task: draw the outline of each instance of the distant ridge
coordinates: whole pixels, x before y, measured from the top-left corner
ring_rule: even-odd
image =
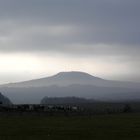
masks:
[[[92,103],[96,102],[96,101],[92,99],[93,100],[84,98],[72,97],[45,97],[41,100],[41,104],[58,104],[56,105],[61,104],[75,104],[88,103]]]
[[[1,87],[42,87],[55,86],[53,85],[60,86],[68,86],[77,84],[80,85],[91,85],[105,87],[119,87],[136,88],[140,88],[140,83],[127,82],[115,81],[111,80],[107,80],[97,77],[91,75],[87,73],[78,71],[71,71],[69,72],[62,72],[58,73],[55,75],[48,77],[37,79],[26,81],[16,83],[12,83],[1,85],[0,86]]]
[[[32,86],[34,87],[38,86],[36,87],[44,86],[57,85],[61,86],[65,86],[75,84],[89,84],[89,82],[96,81],[103,80],[103,79],[96,77],[84,72],[76,71],[73,71],[69,72],[60,72],[55,75],[43,78],[35,79],[27,81],[20,82],[16,83],[10,83],[2,85],[0,86],[11,87],[22,87],[27,86],[31,87]]]
[[[115,81],[111,80],[107,80],[93,76],[87,73],[83,72],[76,71],[73,71],[69,72],[61,72],[55,75],[48,77],[33,80],[16,83],[10,84],[1,85],[0,87],[0,91],[4,93],[7,97],[11,99],[13,103],[40,103],[41,99],[42,99],[47,96],[50,97],[68,97],[72,96],[82,98],[89,98],[97,100],[135,100],[139,99],[140,101],[140,83],[126,82]]]

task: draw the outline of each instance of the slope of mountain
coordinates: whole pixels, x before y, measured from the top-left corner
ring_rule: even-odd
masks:
[[[12,104],[10,100],[6,97],[0,93],[0,104],[3,105],[8,105]]]
[[[86,73],[80,72],[61,72],[53,76],[44,78],[38,79],[27,81],[16,83],[12,83],[4,85],[1,86],[10,87],[43,87],[55,85],[60,86],[66,86],[74,84],[92,84],[93,81],[94,83],[100,81],[104,80],[93,76]]]
[[[0,86],[0,90],[5,93],[6,96],[10,98],[13,102],[14,103],[40,103],[41,99],[45,97],[45,96],[52,97],[68,97],[72,96],[86,98],[92,98],[96,100],[133,100],[140,99],[140,83],[124,82],[116,81],[106,80],[96,77],[93,76],[86,73],[80,72],[62,72],[50,77],[33,80],[17,83],[2,85]]]
[[[60,86],[68,86],[77,84],[80,85],[92,85],[102,87],[117,87],[134,88],[140,88],[140,83],[125,82],[117,81],[106,80],[96,77],[93,76],[89,74],[82,72],[72,71],[74,72],[61,72],[53,76],[44,78],[38,79],[27,81],[17,83],[13,83],[2,85],[0,86],[3,87],[46,87],[55,85]]]

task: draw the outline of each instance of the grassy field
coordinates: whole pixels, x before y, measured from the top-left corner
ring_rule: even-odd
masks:
[[[10,116],[1,116],[0,119],[0,140],[140,140],[140,114],[137,114],[133,113],[133,114],[101,115],[97,115],[90,117],[85,116],[83,117],[77,117],[79,116],[73,117],[56,116],[51,117],[39,116],[18,116],[14,115]]]

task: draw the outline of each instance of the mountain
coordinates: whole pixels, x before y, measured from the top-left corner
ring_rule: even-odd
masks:
[[[55,85],[60,86],[66,86],[74,84],[85,84],[83,85],[87,84],[87,85],[92,83],[93,82],[97,82],[101,80],[104,80],[93,76],[86,73],[80,72],[61,72],[53,76],[44,78],[38,79],[27,81],[16,83],[12,83],[3,85],[1,86],[8,87],[43,87]]]
[[[70,72],[61,72],[53,76],[44,78],[38,79],[27,81],[17,83],[13,83],[2,85],[0,87],[44,87],[55,86],[53,85],[64,87],[62,86],[79,85],[91,85],[105,87],[118,87],[135,88],[140,88],[140,83],[125,82],[117,81],[105,80],[91,75],[87,73],[81,72],[74,71]]]
[[[72,72],[61,72],[53,76],[44,78],[27,81],[2,85],[0,87],[0,91],[4,92],[6,96],[10,98],[11,99],[13,103],[40,103],[41,99],[45,97],[45,96],[52,97],[69,97],[71,96],[83,98],[92,98],[96,100],[103,100],[107,101],[109,100],[113,101],[118,100],[140,100],[140,83],[127,82],[115,81],[107,80],[93,76],[87,73],[74,71]]]
[[[8,105],[12,104],[12,103],[8,98],[3,95],[2,94],[1,92],[0,95],[0,105]]]

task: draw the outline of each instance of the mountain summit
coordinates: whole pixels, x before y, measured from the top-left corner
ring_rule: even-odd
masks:
[[[62,79],[93,79],[93,78],[97,80],[100,80],[101,78],[96,77],[84,72],[74,71],[70,71],[72,72],[61,72],[53,76],[54,77],[56,77]]]
[[[12,83],[3,85],[3,86],[8,87],[39,87],[54,86],[54,85],[61,86],[65,86],[77,84],[80,85],[82,84],[87,85],[91,85],[95,84],[95,85],[100,81],[104,81],[103,79],[96,77],[93,76],[87,73],[83,72],[76,71],[73,71],[69,72],[61,72],[53,76],[49,77],[42,78],[33,80],[27,81],[16,83]]]

